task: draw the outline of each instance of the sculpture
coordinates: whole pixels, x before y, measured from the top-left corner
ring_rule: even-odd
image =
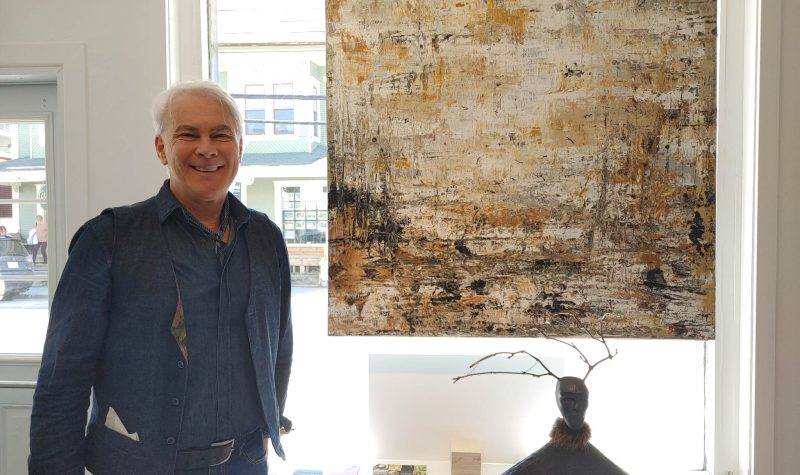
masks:
[[[550,433],[550,442],[507,470],[503,475],[626,475],[626,473],[605,456],[589,442],[591,431],[585,420],[589,393],[585,380],[594,368],[603,361],[610,360],[617,354],[611,352],[601,330],[596,335],[578,321],[581,326],[592,339],[603,343],[607,352],[605,357],[591,364],[585,354],[573,343],[551,337],[541,328],[536,327],[544,337],[570,346],[577,351],[582,361],[587,364],[588,369],[583,378],[570,376],[558,377],[537,357],[525,351],[493,353],[482,358],[470,365],[471,373],[454,378],[454,382],[467,377],[488,374],[507,374],[526,375],[534,377],[551,376],[557,379],[556,394],[557,405],[562,416],[556,420]],[[535,360],[536,364],[530,369],[518,372],[498,371],[473,371],[483,362],[491,358],[504,355],[510,358],[520,354],[525,355]],[[531,370],[538,366],[544,369],[541,373]]]

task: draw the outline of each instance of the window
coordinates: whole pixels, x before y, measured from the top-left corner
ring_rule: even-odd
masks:
[[[327,236],[326,136],[324,104],[311,98],[325,94],[325,1],[301,0],[290,9],[280,4],[218,0],[218,65],[228,90],[236,97],[256,78],[272,86],[272,121],[288,121],[273,124],[273,136],[246,137],[240,177],[242,196],[247,205],[264,211],[281,227],[289,250],[293,282],[293,311],[297,338],[305,347],[296,353],[286,411],[298,429],[284,439],[289,462],[270,457],[270,471],[289,475],[299,468],[342,469],[358,464],[365,472],[377,458],[403,453],[405,458],[440,457],[433,447],[444,445],[449,457],[448,430],[465,428],[470,419],[480,420],[495,441],[494,452],[535,450],[545,441],[556,410],[550,382],[490,376],[453,385],[448,378],[466,371],[466,360],[496,351],[529,349],[542,343],[531,339],[487,338],[327,337],[327,294],[321,286],[327,278],[327,249],[320,234]],[[594,431],[593,440],[613,460],[631,473],[644,473],[656,463],[668,474],[703,469],[710,455],[704,442],[711,437],[713,406],[714,342],[615,340],[612,345],[620,355],[594,372],[589,383],[592,397],[587,419]],[[657,417],[658,433],[644,438],[625,434],[618,415],[641,417],[642,413]],[[545,343],[542,355],[557,362],[561,370],[576,370],[572,353]],[[647,389],[646,397],[630,391],[632,385]],[[309,280],[308,275],[319,274],[319,279]]]
[[[12,193],[12,185],[0,185],[0,200],[9,200],[13,198]],[[13,216],[12,206],[9,202],[4,204],[0,204],[0,218],[12,218]]]
[[[245,119],[247,132],[243,138],[243,157],[233,191],[247,206],[264,211],[280,226],[288,243],[294,282],[319,286],[326,271],[320,264],[327,254],[327,200],[324,188],[327,177],[327,147],[325,134],[324,91],[326,51],[325,44],[324,0],[301,0],[290,8],[276,2],[243,2],[239,0],[219,0],[210,15],[217,14],[217,37],[210,40],[217,48],[217,73],[211,72],[236,100]],[[284,187],[299,189],[290,197],[284,196]],[[302,213],[299,220],[293,215],[294,210]]]
[[[11,156],[0,158],[0,353],[37,353],[41,350],[48,318],[49,273],[48,255],[53,250],[48,248],[48,224],[47,175],[49,116],[40,116],[24,113],[4,113],[0,110],[0,130],[7,131],[11,144]],[[4,91],[0,85],[0,98]]]
[[[315,99],[312,103],[312,121],[314,122],[313,127],[313,135],[315,138],[320,136],[319,135],[319,101]],[[318,95],[319,93],[318,89],[315,85],[313,88],[313,95]]]
[[[265,135],[265,100],[261,98],[246,97],[245,100],[245,113],[246,135]],[[263,85],[245,85],[245,95],[264,95],[265,90]]]
[[[9,130],[9,124],[0,124],[0,159],[8,159],[12,158],[12,153],[13,139],[11,134]]]
[[[281,96],[292,95],[292,84],[275,84],[273,87],[274,96],[273,105],[274,119],[276,122],[274,125],[274,135],[293,134],[294,132],[294,117],[294,101]]]
[[[282,211],[281,218],[283,232],[287,243],[298,244],[327,244],[327,221],[328,217],[327,204],[327,196],[321,181],[312,181],[296,186],[281,186],[281,195]],[[320,272],[318,264],[311,266],[317,268],[316,272]]]

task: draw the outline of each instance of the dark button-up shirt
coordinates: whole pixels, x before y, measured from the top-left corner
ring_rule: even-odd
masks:
[[[188,368],[188,384],[184,402],[177,396],[170,399],[173,405],[185,404],[181,434],[178,444],[179,449],[208,446],[214,442],[240,437],[265,425],[259,402],[245,321],[250,285],[250,268],[248,251],[242,231],[249,219],[248,211],[236,200],[229,201],[232,224],[228,244],[221,247],[203,230],[188,220],[179,203],[165,185],[156,197],[164,233],[177,281],[185,319]]]

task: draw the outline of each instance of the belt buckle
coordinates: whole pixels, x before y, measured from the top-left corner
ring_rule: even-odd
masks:
[[[211,444],[211,447],[223,447],[229,445],[230,447],[223,461],[216,463],[209,466],[218,466],[223,464],[227,462],[230,458],[233,452],[234,443],[235,439],[230,439],[225,441],[215,442]]]

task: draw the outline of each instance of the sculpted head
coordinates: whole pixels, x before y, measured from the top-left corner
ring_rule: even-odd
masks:
[[[578,431],[583,427],[585,419],[585,414],[588,407],[588,389],[582,379],[570,376],[559,378],[556,388],[556,396],[558,407],[567,426],[574,431]]]

